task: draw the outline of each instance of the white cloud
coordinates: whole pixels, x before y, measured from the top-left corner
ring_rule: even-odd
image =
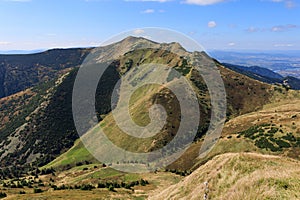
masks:
[[[288,24],[286,25],[277,25],[270,28],[266,27],[262,28],[250,27],[246,29],[246,31],[251,33],[258,32],[263,32],[267,31],[276,32],[282,32],[287,31],[298,28],[300,27],[297,25],[292,24]]]
[[[217,23],[214,21],[209,21],[208,23],[208,27],[211,28],[213,28],[217,26]]]
[[[289,24],[287,25],[283,25],[273,26],[271,29],[272,32],[280,32],[285,31],[299,27],[297,25]]]
[[[202,6],[211,5],[219,3],[226,1],[227,0],[184,0],[183,3],[190,4],[200,5]]]
[[[0,41],[0,45],[3,46],[10,45],[12,43],[10,42],[4,41]]]
[[[130,2],[156,2],[165,3],[163,2],[173,1],[171,0],[125,0],[123,1]]]
[[[146,14],[150,14],[155,12],[155,10],[153,9],[147,9],[143,11],[140,13]]]
[[[286,0],[285,5],[287,8],[292,8],[296,7],[296,3],[293,1],[287,1]]]
[[[284,3],[287,8],[293,8],[297,5],[296,4],[294,0],[268,0],[275,3]]]
[[[246,31],[252,33],[260,31],[260,29],[258,28],[252,27],[248,27],[250,28],[246,29]]]
[[[275,44],[272,46],[277,47],[292,47],[295,45],[293,44]]]
[[[227,46],[235,46],[237,44],[233,42],[231,42],[227,44],[229,45]]]
[[[140,35],[146,32],[142,29],[137,29],[133,31],[133,34]]]

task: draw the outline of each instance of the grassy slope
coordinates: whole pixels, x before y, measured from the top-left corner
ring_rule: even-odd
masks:
[[[298,91],[290,91],[284,94],[276,93],[270,103],[266,104],[262,110],[255,112],[248,113],[232,119],[227,122],[224,127],[221,138],[211,152],[204,158],[199,159],[198,156],[202,141],[199,141],[191,146],[181,158],[167,168],[174,169],[178,168],[183,170],[189,168],[195,169],[215,156],[225,153],[231,152],[235,153],[242,152],[254,152],[266,154],[282,155],[294,158],[300,160],[300,147],[291,147],[278,152],[273,152],[269,150],[259,148],[254,145],[255,141],[251,139],[243,137],[238,137],[237,132],[243,131],[260,124],[275,124],[278,129],[282,129],[283,133],[277,132],[274,137],[280,137],[292,132],[295,137],[300,137],[300,129],[298,128],[300,124],[300,119],[299,115],[300,111],[300,97]],[[293,118],[296,115],[299,117]],[[266,132],[263,134],[267,134],[267,130]]]
[[[191,167],[195,164],[194,169],[217,155],[230,152],[254,152],[266,154],[279,154],[297,158],[291,154],[298,149],[296,148],[292,148],[282,152],[272,152],[268,150],[258,148],[254,145],[254,141],[243,137],[237,138],[236,133],[247,129],[257,124],[269,123],[273,120],[274,122],[279,121],[285,133],[293,132],[296,136],[300,136],[296,127],[300,124],[300,117],[294,118],[290,117],[300,112],[300,100],[298,96],[298,92],[292,91],[287,95],[285,95],[286,99],[284,100],[280,96],[274,97],[274,103],[267,104],[263,110],[256,112],[246,114],[228,121],[225,125],[223,132],[222,137],[209,155],[203,159],[194,160],[197,156],[201,145],[201,141],[193,144],[183,157],[168,168],[179,168],[183,166],[183,171],[185,166]],[[49,167],[56,167],[67,163],[70,164],[84,160],[81,155],[81,152],[89,153],[85,150],[79,150],[82,145],[78,141],[76,146],[46,166]],[[277,102],[279,97],[282,102]],[[78,149],[78,151],[73,151],[73,149]],[[296,152],[296,157],[300,154]],[[226,138],[230,136],[233,138]],[[294,126],[291,124],[295,123]],[[108,122],[109,118],[107,118]]]
[[[250,153],[228,153],[216,157],[199,168],[179,183],[172,186],[160,193],[150,198],[155,200],[162,199],[202,199],[205,192],[205,187],[204,182],[208,181],[208,192],[209,199],[243,199],[247,200],[258,199],[287,199],[291,200],[300,198],[300,193],[299,189],[300,185],[300,162],[290,159],[280,157]]]
[[[239,74],[220,66],[220,70],[224,79],[226,89],[228,93],[229,111],[232,115],[236,115],[245,113],[262,108],[262,106],[268,102],[273,90],[270,85],[264,84]],[[108,137],[118,145],[128,150],[135,151],[148,151],[151,146],[153,140],[134,140],[134,142],[123,142],[126,141],[132,141],[132,138],[125,134],[116,126],[111,114],[109,114],[101,123],[101,125]],[[135,102],[130,106],[132,107],[131,112],[133,118],[137,124],[142,125],[149,123],[148,111],[149,105],[156,101],[153,95],[159,91],[157,87],[149,87],[147,93],[143,90],[135,92],[131,98],[131,102]],[[179,161],[169,168],[187,169],[191,167],[196,163],[194,158],[197,158],[198,150],[201,142],[193,144],[191,149],[189,149],[188,153],[182,157]],[[73,156],[72,160],[68,160],[70,156],[62,155],[48,165],[48,167],[56,167],[61,165],[70,164],[83,160],[79,154],[76,153],[71,156]],[[136,63],[139,56],[136,57],[128,54],[121,62],[120,66],[124,66],[125,61],[129,59],[133,59],[133,63]],[[168,133],[171,128],[167,128],[167,130],[162,134],[164,139],[169,137]],[[153,61],[152,54],[148,54],[148,60]],[[187,76],[191,76],[200,78],[190,72]],[[160,63],[163,61],[159,60],[156,62]],[[187,159],[191,161],[188,162],[184,161]],[[83,147],[81,144],[80,147],[75,147],[78,148]],[[176,66],[176,62],[172,64]],[[80,151],[86,152],[84,149]],[[243,149],[239,149],[238,152]],[[176,110],[176,108],[172,110]]]
[[[79,138],[75,143],[73,147],[63,154],[53,161],[41,168],[41,169],[48,168],[60,168],[68,166],[74,166],[78,163],[80,162],[91,161],[95,160],[94,158],[84,146],[81,142]]]

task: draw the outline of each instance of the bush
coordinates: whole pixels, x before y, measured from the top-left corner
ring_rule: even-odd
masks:
[[[0,192],[0,198],[4,198],[7,197],[7,194],[2,192]]]
[[[34,193],[42,193],[44,191],[42,189],[38,188],[34,188]]]
[[[283,136],[282,135],[282,139],[289,140],[287,141],[295,142],[296,140],[296,139],[293,135],[292,133],[288,133],[287,135]]]
[[[108,189],[110,191],[115,192],[115,190],[113,186],[111,184]]]
[[[141,178],[140,183],[142,186],[145,186],[150,183],[146,180],[142,179]]]
[[[89,191],[95,188],[95,187],[89,184],[85,184],[87,185],[82,185],[80,189],[83,190],[89,190]]]
[[[51,185],[51,188],[55,189],[53,190],[58,190],[58,187],[55,185]]]
[[[279,129],[275,127],[271,127],[271,128],[268,132],[268,133],[273,134],[277,133]]]
[[[105,188],[107,186],[103,183],[98,183],[97,189],[98,188]]]
[[[283,150],[279,147],[276,147],[270,142],[269,141],[267,138],[263,137],[259,138],[259,139],[255,141],[255,145],[259,148],[264,149],[268,149],[274,152]]]
[[[289,144],[289,143],[279,139],[280,140],[276,140],[276,143],[279,147],[284,148],[288,148],[292,146]]]
[[[240,135],[244,135],[244,137],[251,138],[251,139],[255,139],[255,136],[253,136],[257,133],[263,133],[264,131],[263,129],[258,126],[254,126],[252,127],[251,127],[248,129],[239,133]]]

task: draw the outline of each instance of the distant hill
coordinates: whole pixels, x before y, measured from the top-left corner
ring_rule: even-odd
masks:
[[[285,77],[268,69],[261,67],[255,66],[247,67],[239,65],[230,64],[226,63],[222,63],[224,66],[239,73],[243,74],[254,79],[271,84],[285,84],[285,81],[289,85],[291,89],[300,90],[300,79],[291,76]]]
[[[0,51],[0,54],[6,54],[10,55],[15,54],[15,55],[24,54],[31,54],[40,53],[46,51],[45,49],[38,49],[36,50],[14,50]]]
[[[241,51],[237,52],[233,51],[209,51],[210,55],[218,60],[223,63],[230,63],[235,65],[248,66],[246,67],[253,66],[260,66],[274,71],[284,76],[292,76],[300,79],[300,59],[299,61],[300,52],[299,50],[283,51],[272,51],[254,50],[252,51]]]

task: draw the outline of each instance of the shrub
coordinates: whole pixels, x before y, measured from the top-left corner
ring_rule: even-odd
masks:
[[[51,188],[55,189],[53,190],[58,190],[58,187],[55,185],[51,185]]]
[[[257,133],[263,133],[264,131],[263,129],[258,126],[253,126],[248,129],[239,133],[240,135],[244,135],[244,137],[251,138],[251,139],[255,139],[257,137],[253,136]]]
[[[259,148],[264,149],[269,149],[274,152],[279,151],[281,151],[281,148],[280,147],[276,147],[270,142],[269,141],[267,138],[263,137],[259,138],[259,139],[255,141],[255,145]]]
[[[296,141],[296,139],[293,135],[292,133],[288,133],[288,134],[282,137],[282,139],[283,139],[294,142]]]
[[[275,127],[271,127],[271,128],[268,132],[268,133],[273,134],[277,133],[279,129]]]
[[[7,194],[2,192],[0,192],[0,198],[4,198],[7,197]]]
[[[150,183],[146,180],[142,179],[141,178],[140,183],[143,187],[144,186]]]
[[[105,188],[107,186],[103,183],[98,183],[97,189],[98,188]]]
[[[37,193],[42,193],[44,191],[42,189],[38,188],[34,188],[34,191],[32,192]]]
[[[279,139],[280,140],[276,140],[276,143],[279,147],[284,148],[288,148],[292,146],[289,144],[289,143]]]
[[[113,186],[111,184],[108,189],[110,191],[115,192],[115,190]]]
[[[89,190],[89,191],[95,188],[95,187],[89,184],[84,184],[86,185],[82,185],[80,189],[83,190]]]

